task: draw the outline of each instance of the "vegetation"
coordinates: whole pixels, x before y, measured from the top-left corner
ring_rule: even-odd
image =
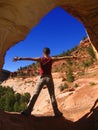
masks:
[[[82,40],[86,40],[87,38],[87,36],[83,36]]]
[[[59,87],[60,91],[62,91],[68,88],[68,85],[65,83],[64,85],[60,85]]]
[[[27,66],[21,67],[18,69],[17,74],[13,77],[23,77],[26,78],[24,77],[37,76],[39,74],[38,71],[39,64],[38,63],[34,63],[32,64]]]
[[[96,59],[96,57],[93,49],[92,46],[89,46],[87,49],[88,52],[93,59]]]
[[[74,78],[73,73],[71,69],[69,69],[66,75],[67,77],[67,81],[69,82],[73,82],[74,80]]]
[[[64,51],[60,54],[56,56],[62,56],[60,57],[65,56],[70,56],[73,51],[77,50],[78,47],[76,46],[71,49],[66,51]]]
[[[71,60],[67,59],[66,62],[67,60],[68,65],[70,65],[71,66],[72,64]]]
[[[93,64],[94,60],[93,62],[93,59],[86,61],[83,62],[83,65],[85,68],[91,66],[89,65]]]
[[[4,87],[0,86],[0,110],[9,111],[9,112],[13,111],[14,112],[18,112],[22,111],[26,108],[28,103],[30,99],[30,94],[28,93],[26,93],[22,95],[18,93],[15,93],[15,91],[13,91],[13,89],[9,87]]]

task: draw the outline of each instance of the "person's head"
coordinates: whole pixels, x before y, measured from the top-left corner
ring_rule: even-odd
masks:
[[[43,54],[47,56],[50,55],[50,48],[47,47],[43,49]]]

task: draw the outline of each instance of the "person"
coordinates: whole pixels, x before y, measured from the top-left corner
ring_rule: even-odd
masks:
[[[36,58],[24,58],[16,57],[12,60],[14,61],[25,60],[29,60],[36,61],[40,63],[40,77],[38,81],[36,86],[36,90],[35,90],[32,98],[27,108],[28,109],[26,109],[20,114],[25,115],[31,115],[31,113],[35,104],[36,101],[41,91],[41,90],[45,84],[47,87],[49,92],[52,105],[54,113],[55,118],[56,117],[59,117],[63,115],[58,108],[58,107],[55,95],[54,88],[54,84],[51,71],[52,71],[52,66],[53,62],[60,61],[58,60],[68,59],[75,58],[74,56],[70,56],[58,57],[51,57],[50,54],[50,49],[48,48],[44,48],[43,51],[43,56],[41,59],[40,57]]]

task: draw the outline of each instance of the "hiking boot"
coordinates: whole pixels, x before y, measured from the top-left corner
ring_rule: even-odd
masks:
[[[31,114],[31,112],[29,112],[26,110],[25,110],[21,112],[21,115],[28,116],[32,115]]]
[[[59,111],[55,113],[54,117],[62,117],[63,115],[63,113]]]

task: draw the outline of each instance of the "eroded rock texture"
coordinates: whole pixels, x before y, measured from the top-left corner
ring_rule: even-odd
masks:
[[[98,16],[98,0],[92,0],[94,1],[88,0],[0,0],[0,67],[1,69],[4,62],[4,56],[7,50],[12,46],[18,42],[24,39],[29,32],[31,28],[32,28],[37,24],[38,24],[41,18],[42,18],[50,11],[54,8],[58,6],[60,6],[63,8],[79,20],[83,23],[93,44],[98,51],[98,43],[97,45],[98,39]]]

